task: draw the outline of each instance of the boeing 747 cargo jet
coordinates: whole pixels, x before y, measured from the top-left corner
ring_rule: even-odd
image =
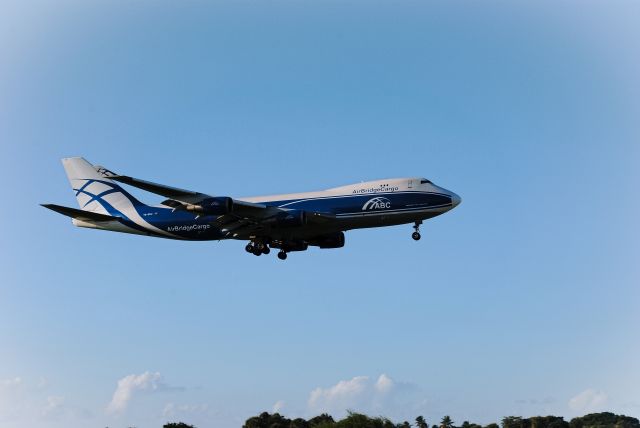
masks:
[[[83,158],[75,157],[61,160],[78,202],[80,209],[48,204],[43,206],[71,218],[75,226],[183,240],[219,240],[228,239],[247,240],[246,251],[255,255],[269,254],[271,248],[279,249],[278,258],[285,260],[289,251],[306,251],[309,246],[324,248],[339,248],[344,246],[345,240],[344,232],[353,229],[379,227],[413,223],[412,239],[420,240],[419,227],[422,221],[442,214],[456,207],[462,201],[458,195],[434,184],[426,178],[400,178],[365,182],[321,191],[258,197],[234,198],[227,196],[212,196],[194,191],[184,190],[114,173],[100,166],[94,166]],[[168,198],[157,206],[145,205],[121,187],[119,183],[130,185]]]

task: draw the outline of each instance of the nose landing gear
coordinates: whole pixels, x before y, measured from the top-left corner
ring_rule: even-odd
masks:
[[[283,250],[282,250],[278,252],[278,255],[277,255],[280,260],[286,260],[287,258],[287,253]]]
[[[419,232],[419,228],[422,223],[422,221],[416,221],[413,227],[415,231],[411,234],[413,240],[414,239],[416,241],[420,240],[421,236],[421,235]]]

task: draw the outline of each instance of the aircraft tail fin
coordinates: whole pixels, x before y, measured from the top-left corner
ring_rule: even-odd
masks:
[[[62,163],[81,210],[116,217],[127,217],[132,211],[136,211],[136,207],[146,206],[128,193],[116,182],[108,178],[108,174],[101,173],[90,163],[82,157],[62,158]]]

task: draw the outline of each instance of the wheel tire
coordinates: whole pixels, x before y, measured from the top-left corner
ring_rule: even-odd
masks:
[[[421,236],[419,232],[413,232],[412,234],[412,238],[417,241],[420,240]]]
[[[249,253],[253,253],[253,245],[250,243],[246,245],[245,250]]]
[[[270,249],[266,244],[262,250],[262,253],[266,255],[270,253],[271,250]]]
[[[255,249],[253,252],[253,254],[256,256],[258,256],[262,255],[262,251]]]
[[[278,254],[278,258],[281,260],[286,260],[287,256],[287,253],[283,251],[280,251]]]

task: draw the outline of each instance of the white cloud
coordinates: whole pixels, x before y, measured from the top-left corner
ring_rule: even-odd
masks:
[[[279,400],[273,405],[272,409],[272,413],[280,413],[285,406],[285,401],[281,400]]]
[[[591,412],[601,410],[608,401],[608,396],[604,392],[595,390],[590,388],[583,391],[574,397],[570,399],[568,404],[571,409],[575,411],[584,411]]]
[[[0,421],[16,419],[28,413],[32,404],[26,393],[27,388],[21,377],[13,377],[15,378],[4,379],[0,380]]]
[[[160,390],[167,389],[167,385],[162,382],[162,375],[158,372],[147,372],[137,375],[133,374],[125,377],[119,380],[116,389],[110,402],[107,406],[107,412],[113,414],[121,413],[127,408],[134,395],[139,391],[152,392]]]
[[[385,374],[381,374],[375,384],[375,388],[378,392],[382,393],[386,393],[391,391],[393,389],[394,385],[394,380],[389,377]]]
[[[7,389],[19,387],[24,383],[20,377],[16,377],[15,378],[0,380],[0,385],[3,389]]]
[[[20,377],[15,377],[8,379],[0,379],[0,426],[5,426],[6,422],[11,422],[12,426],[38,426],[55,421],[62,421],[71,418],[81,418],[86,419],[88,411],[68,405],[65,398],[61,395],[48,393],[49,385],[42,378],[35,380],[26,380]]]
[[[39,381],[38,379],[37,388],[40,389],[44,389],[48,387],[49,383],[47,378],[45,377],[40,377]]]
[[[336,385],[326,388],[318,387],[311,392],[308,402],[310,408],[317,411],[330,411],[335,410],[342,411],[353,407],[357,407],[364,398],[371,393],[370,379],[366,376],[358,376],[348,380],[339,381]]]
[[[41,412],[44,417],[55,417],[59,416],[64,413],[64,404],[65,398],[61,396],[48,396],[46,399],[46,403]]]
[[[165,418],[181,418],[199,416],[213,416],[217,413],[212,410],[208,404],[183,404],[179,405],[172,402],[165,404],[161,415]]]
[[[327,388],[318,387],[310,393],[308,404],[309,412],[316,413],[327,412],[336,416],[342,415],[348,410],[376,413],[395,414],[401,414],[417,408],[423,407],[424,397],[416,397],[417,388],[410,384],[395,381],[385,374],[381,374],[375,381],[366,376],[357,376],[349,380],[343,380],[334,385]]]

